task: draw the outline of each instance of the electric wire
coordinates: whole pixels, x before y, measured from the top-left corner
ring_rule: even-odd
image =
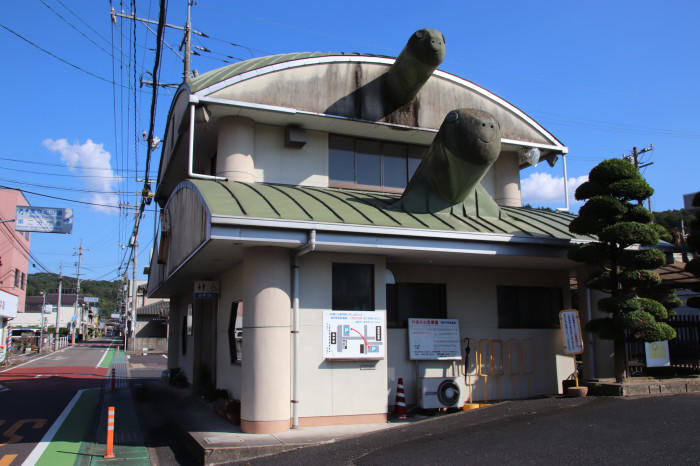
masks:
[[[88,75],[105,82],[112,84],[114,84],[114,82],[110,80],[99,75],[89,71],[62,58],[37,44],[21,35],[5,25],[0,23],[0,28],[2,28],[24,41],[48,55],[63,63]]]

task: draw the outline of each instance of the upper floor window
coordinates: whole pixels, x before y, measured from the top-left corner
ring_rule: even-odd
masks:
[[[330,185],[336,187],[345,187],[401,193],[420,163],[426,148],[421,146],[333,135],[329,136],[329,159]]]
[[[498,323],[500,328],[533,329],[559,329],[559,313],[563,308],[563,294],[561,288],[552,287],[497,286]]]
[[[19,269],[15,269],[14,274],[14,286],[15,288],[19,288],[20,287],[21,277],[21,273]]]

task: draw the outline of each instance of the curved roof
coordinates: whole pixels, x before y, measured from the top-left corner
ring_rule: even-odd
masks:
[[[450,233],[471,233],[547,240],[590,241],[592,237],[572,234],[567,227],[576,215],[567,212],[538,210],[529,208],[500,207],[501,213],[496,217],[481,214],[478,207],[472,212],[468,212],[460,205],[441,213],[414,213],[390,207],[399,195],[341,189],[259,183],[227,182],[203,180],[188,180],[180,184],[179,189],[190,188],[197,192],[211,214],[213,223],[232,219],[256,219],[277,221],[277,227],[283,227],[283,222],[311,224],[338,224],[412,231],[426,231]]]
[[[343,56],[347,55],[360,56],[356,53],[349,54],[343,53],[302,52],[300,53],[294,53],[280,54],[249,59],[207,72],[196,77],[185,81],[191,92],[195,93],[211,86],[227,80],[232,77],[269,66],[291,61],[309,58],[333,56]]]

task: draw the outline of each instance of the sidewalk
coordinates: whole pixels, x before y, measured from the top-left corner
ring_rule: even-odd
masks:
[[[212,405],[192,394],[190,388],[176,388],[163,381],[153,381],[146,382],[139,392],[141,400],[136,401],[137,408],[145,419],[151,418],[152,428],[165,428],[198,464],[227,464],[280,453],[304,447],[331,443],[370,433],[394,428],[418,421],[429,420],[437,417],[416,415],[407,420],[376,424],[363,424],[313,427],[303,427],[273,434],[254,434],[242,433],[239,425],[235,425],[213,411]]]

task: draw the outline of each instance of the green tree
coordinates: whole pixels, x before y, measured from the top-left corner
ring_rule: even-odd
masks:
[[[676,334],[673,328],[665,322],[669,317],[668,310],[681,304],[674,292],[659,289],[660,277],[652,270],[664,264],[665,256],[662,251],[653,248],[659,242],[659,226],[652,223],[652,215],[643,205],[643,201],[651,196],[653,191],[632,163],[621,159],[611,159],[602,162],[591,170],[588,181],[579,186],[575,194],[577,200],[587,200],[580,209],[578,217],[571,222],[570,229],[573,233],[597,236],[599,241],[571,246],[568,257],[576,261],[586,263],[591,271],[585,283],[587,287],[605,292],[609,295],[598,302],[598,309],[610,316],[591,320],[585,329],[596,333],[601,338],[614,340],[615,350],[615,374],[618,381],[626,379],[626,354],[625,343],[630,340],[653,342],[675,338]]]
[[[687,245],[690,252],[693,252],[695,256],[686,266],[686,271],[693,273],[697,276],[700,276],[700,216],[696,216],[690,223],[690,233],[687,241]],[[687,300],[688,307],[700,308],[700,297],[692,297]],[[700,207],[700,191],[694,196],[693,203],[693,207]],[[691,290],[700,292],[700,285],[690,285]]]

